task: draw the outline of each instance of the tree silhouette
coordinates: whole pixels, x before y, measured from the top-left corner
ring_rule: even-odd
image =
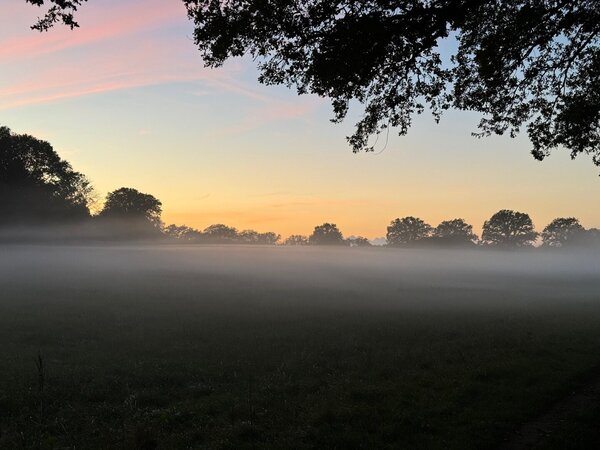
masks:
[[[282,236],[278,234],[273,232],[267,232],[263,233],[259,233],[258,238],[258,242],[256,243],[263,245],[275,245],[280,241],[281,237]]]
[[[187,242],[191,242],[200,241],[202,237],[202,233],[198,230],[184,225],[178,226],[173,224],[168,226],[163,229],[163,233],[167,236],[171,238],[176,239]]]
[[[312,245],[346,245],[342,234],[339,230],[335,224],[327,223],[323,224],[315,227],[313,232],[309,238],[309,243]]]
[[[347,239],[348,243],[351,247],[368,247],[372,246],[372,245],[368,239],[364,237],[360,236],[355,236],[357,237],[351,237]]]
[[[73,170],[69,163],[61,159],[49,143],[25,134],[13,134],[8,127],[0,127],[0,224],[26,223],[37,224],[52,222],[63,222],[69,220],[81,220],[89,217],[89,205],[93,199],[93,189],[84,175]]]
[[[247,244],[270,245],[274,245],[280,240],[281,236],[277,234],[272,232],[260,233],[253,230],[244,230],[238,234],[238,240],[242,243]]]
[[[259,239],[259,234],[257,231],[251,230],[243,230],[238,234],[238,238],[241,243],[248,244],[257,244]]]
[[[142,193],[135,189],[123,187],[108,194],[103,208],[99,215],[99,218],[110,219],[124,223],[134,223],[142,225],[149,225],[158,230],[162,225],[161,221],[162,205],[160,201],[153,196],[149,194]]]
[[[581,241],[584,235],[585,229],[576,218],[571,217],[569,218],[557,218],[545,227],[541,234],[544,246],[555,247],[561,247]]]
[[[397,218],[391,222],[387,229],[386,239],[389,246],[398,246],[412,244],[430,236],[432,231],[432,227],[421,219],[410,216],[401,219]]]
[[[455,219],[451,220],[443,221],[433,230],[432,235],[440,240],[450,243],[460,244],[471,243],[477,240],[477,235],[474,234],[472,225],[468,224],[462,219]]]
[[[39,18],[36,24],[32,26],[32,28],[40,31],[46,31],[56,23],[61,22],[72,29],[79,26],[74,19],[74,15],[78,8],[80,6],[88,0],[25,0],[26,2],[39,7],[49,5],[43,16]]]
[[[532,221],[528,214],[509,210],[502,210],[494,214],[488,221],[483,224],[482,240],[485,244],[501,247],[526,247],[532,245],[538,235],[534,228]]]
[[[573,156],[583,152],[594,154],[594,162],[600,165],[600,98],[597,87],[600,77],[600,10],[596,1],[540,1],[518,0],[489,1],[441,0],[403,0],[368,2],[353,0],[292,0],[277,2],[254,0],[231,2],[207,0],[184,0],[195,27],[194,39],[206,64],[213,67],[220,66],[229,58],[249,54],[257,61],[262,83],[295,86],[299,93],[312,93],[332,98],[335,122],[345,119],[352,99],[363,103],[365,113],[349,140],[354,151],[369,149],[368,138],[390,127],[398,127],[400,135],[406,133],[414,116],[429,108],[437,120],[445,109],[473,110],[484,114],[480,126],[482,135],[508,133],[512,136],[526,126],[536,159],[543,159],[554,147],[565,146]],[[449,65],[440,54],[439,42],[455,36],[459,46]]]
[[[209,243],[234,243],[238,241],[238,233],[237,229],[223,224],[213,224],[206,228],[203,232],[203,239]]]
[[[300,246],[309,244],[309,240],[308,237],[301,235],[291,235],[284,241],[284,245],[294,245],[292,246],[300,245]]]

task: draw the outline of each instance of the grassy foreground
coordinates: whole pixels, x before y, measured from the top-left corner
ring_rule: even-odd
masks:
[[[271,283],[234,272],[207,273],[202,268],[172,267],[171,262],[135,271],[75,263],[66,271],[39,270],[48,261],[26,257],[17,260],[18,269],[30,265],[32,283],[25,277],[3,277],[0,305],[0,448],[170,449],[181,448],[338,448],[477,449],[497,447],[521,423],[537,415],[585,380],[600,364],[600,303],[591,290],[573,302],[531,297],[505,285],[505,289],[433,288],[427,283],[399,292],[396,285],[369,289],[344,289],[306,279],[304,283]],[[589,427],[573,436],[553,436],[551,444],[559,448],[586,448],[599,437]],[[377,301],[378,295],[392,298],[437,296],[449,302],[399,304]],[[452,301],[466,297],[490,296],[495,302],[478,305]],[[596,425],[597,412],[588,412],[587,422]]]

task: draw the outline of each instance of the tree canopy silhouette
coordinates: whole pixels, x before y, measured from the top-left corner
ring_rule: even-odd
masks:
[[[284,245],[299,246],[309,245],[309,238],[303,235],[291,235],[284,241]]]
[[[195,23],[195,40],[208,66],[220,66],[227,58],[249,54],[258,61],[261,83],[295,86],[300,93],[312,93],[332,98],[335,122],[344,119],[352,99],[363,103],[366,111],[349,140],[354,151],[369,149],[368,137],[391,127],[399,127],[400,134],[406,133],[414,116],[429,108],[437,120],[445,109],[473,110],[484,114],[479,126],[481,135],[509,133],[513,136],[525,126],[533,145],[533,157],[542,160],[554,147],[563,146],[570,150],[573,157],[580,153],[592,153],[595,163],[600,165],[600,10],[596,1],[506,0],[493,2],[480,0],[394,0],[371,2],[352,0],[292,0],[277,2],[254,0],[224,2],[213,0],[184,0],[190,17]],[[458,49],[448,62],[439,51],[439,41],[453,36],[458,39]]]
[[[347,239],[348,244],[352,247],[371,247],[372,245],[370,241],[366,238],[362,236],[352,236]]]
[[[252,0],[182,0],[195,27],[194,39],[207,66],[220,67],[228,58],[249,55],[258,63],[260,83],[293,86],[300,93],[314,93],[331,99],[336,123],[347,116],[351,101],[356,100],[364,105],[364,113],[349,141],[354,151],[373,150],[368,137],[397,126],[400,135],[406,134],[415,115],[430,109],[437,121],[448,108],[480,112],[479,136],[508,133],[513,137],[525,127],[532,143],[532,155],[541,161],[556,147],[566,147],[574,157],[581,153],[591,154],[595,164],[600,165],[600,10],[596,0],[561,1],[553,0],[388,0],[380,1],[336,0],[296,0],[274,1]],[[25,0],[35,5],[49,5],[48,13],[33,27],[44,31],[58,21],[75,28],[74,12],[85,0]],[[440,53],[440,43],[453,37],[457,39],[457,48],[448,58]]]
[[[0,224],[28,223],[33,224],[45,224],[49,222],[63,222],[69,220],[80,220],[89,217],[89,205],[93,198],[93,190],[87,178],[79,172],[74,171],[69,163],[61,159],[49,143],[25,134],[13,134],[8,127],[0,127]]]
[[[477,235],[474,234],[472,225],[468,224],[462,219],[453,219],[451,220],[443,221],[432,231],[432,235],[439,240],[454,244],[459,244],[472,243],[477,240]]]
[[[244,230],[237,235],[237,239],[240,243],[247,244],[270,245],[274,245],[280,240],[281,236],[273,232],[260,233],[254,230]]]
[[[280,240],[281,239],[281,235],[273,232],[265,232],[263,233],[258,233],[258,240],[255,242],[262,245],[273,245],[277,244]]]
[[[557,247],[562,247],[566,245],[577,243],[582,240],[585,232],[584,228],[576,218],[571,217],[567,218],[557,218],[547,225],[542,232],[541,234],[544,246]]]
[[[212,243],[232,243],[237,241],[238,235],[238,231],[236,228],[232,227],[222,224],[215,224],[207,227],[203,232],[203,237],[207,242]]]
[[[135,189],[123,187],[108,194],[103,208],[99,215],[100,218],[111,219],[122,222],[127,222],[151,225],[154,229],[159,229],[162,225],[161,221],[162,203],[152,195],[143,193]]]
[[[183,241],[191,242],[201,240],[202,234],[200,231],[188,226],[183,225],[179,226],[174,224],[164,227],[163,232],[167,237]]]
[[[38,19],[37,23],[32,26],[32,28],[41,31],[46,31],[55,24],[60,22],[72,29],[79,26],[75,20],[74,15],[78,8],[80,6],[88,0],[24,0],[28,3],[41,7],[48,5],[48,8],[42,17]]]
[[[528,214],[509,210],[502,210],[494,214],[488,221],[483,224],[482,240],[485,244],[508,248],[513,247],[524,247],[531,246],[537,238],[538,234],[534,229],[533,223]]]
[[[340,232],[336,224],[328,223],[323,224],[315,227],[313,232],[309,238],[309,243],[312,245],[345,245],[346,243],[341,232]]]
[[[432,227],[421,219],[410,216],[408,217],[394,219],[387,228],[386,238],[389,246],[397,246],[411,244],[430,236],[432,231]]]

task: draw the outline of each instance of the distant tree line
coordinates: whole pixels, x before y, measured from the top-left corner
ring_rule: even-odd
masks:
[[[394,219],[387,228],[386,245],[392,247],[430,246],[441,247],[469,247],[480,246],[502,248],[523,248],[532,247],[539,242],[542,247],[556,248],[569,247],[600,246],[600,230],[595,228],[585,229],[576,218],[571,217],[554,219],[539,233],[535,230],[532,220],[528,214],[510,210],[500,210],[483,224],[481,239],[473,231],[473,226],[460,219],[444,220],[435,228],[421,219],[411,216]],[[335,224],[326,223],[316,227],[310,237],[292,235],[283,243],[287,245],[332,245],[365,246],[372,245],[365,237],[354,237],[345,239]]]
[[[281,236],[273,232],[266,232],[262,233],[252,230],[244,230],[240,232],[236,228],[221,224],[215,224],[206,228],[202,231],[183,225],[182,226],[172,225],[164,227],[163,232],[167,237],[181,242],[190,243],[230,244],[243,244],[274,245],[280,241]]]
[[[600,245],[600,230],[594,228],[587,230],[581,225],[578,219],[572,217],[555,219],[546,226],[541,233],[536,232],[529,214],[505,209],[499,211],[483,224],[481,238],[474,234],[472,225],[468,224],[462,219],[455,219],[444,221],[434,228],[419,218],[409,217],[393,220],[387,228],[387,245],[394,246],[424,245],[431,244],[442,246],[472,246],[476,245],[501,248],[524,248],[531,247],[540,242],[542,247],[549,247],[553,248],[592,245]]]
[[[82,174],[74,170],[68,162],[61,159],[49,143],[25,134],[15,134],[5,127],[0,127],[0,228],[78,225],[90,233],[112,238],[149,238],[189,244],[240,244],[271,245],[282,244],[292,246],[316,245],[365,247],[373,245],[367,238],[359,236],[345,237],[334,223],[326,223],[316,226],[310,236],[292,235],[282,242],[279,234],[272,232],[258,232],[254,230],[241,230],[222,224],[215,224],[199,230],[183,225],[164,225],[161,219],[162,203],[153,196],[128,187],[123,187],[108,193],[102,207],[94,215],[92,211],[98,202],[90,181]],[[537,243],[549,248],[586,247],[600,247],[600,230],[594,228],[586,230],[575,217],[555,218],[538,234],[528,214],[510,210],[500,210],[483,224],[481,239],[473,231],[473,226],[459,218],[443,221],[435,227],[418,218],[410,216],[392,220],[387,228],[386,239],[388,247],[432,246],[439,247],[469,247],[480,246],[502,248],[531,248]]]

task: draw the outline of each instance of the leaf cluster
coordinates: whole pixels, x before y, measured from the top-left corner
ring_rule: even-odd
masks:
[[[566,147],[573,157],[581,153],[591,154],[595,163],[600,165],[600,11],[595,0],[566,1],[562,0],[390,0],[386,1],[326,0],[184,0],[190,18],[195,24],[194,39],[207,65],[213,67],[222,65],[228,58],[250,55],[256,62],[260,71],[260,81],[266,84],[281,84],[296,88],[300,94],[311,93],[331,99],[335,123],[345,119],[353,99],[363,105],[364,113],[348,141],[354,151],[374,150],[369,138],[393,127],[402,135],[406,134],[415,115],[430,109],[437,121],[448,108],[480,112],[482,116],[477,136],[508,133],[512,137],[525,128],[531,141],[533,156],[541,161],[556,147]],[[442,55],[440,43],[456,38],[457,48],[449,60]]]

